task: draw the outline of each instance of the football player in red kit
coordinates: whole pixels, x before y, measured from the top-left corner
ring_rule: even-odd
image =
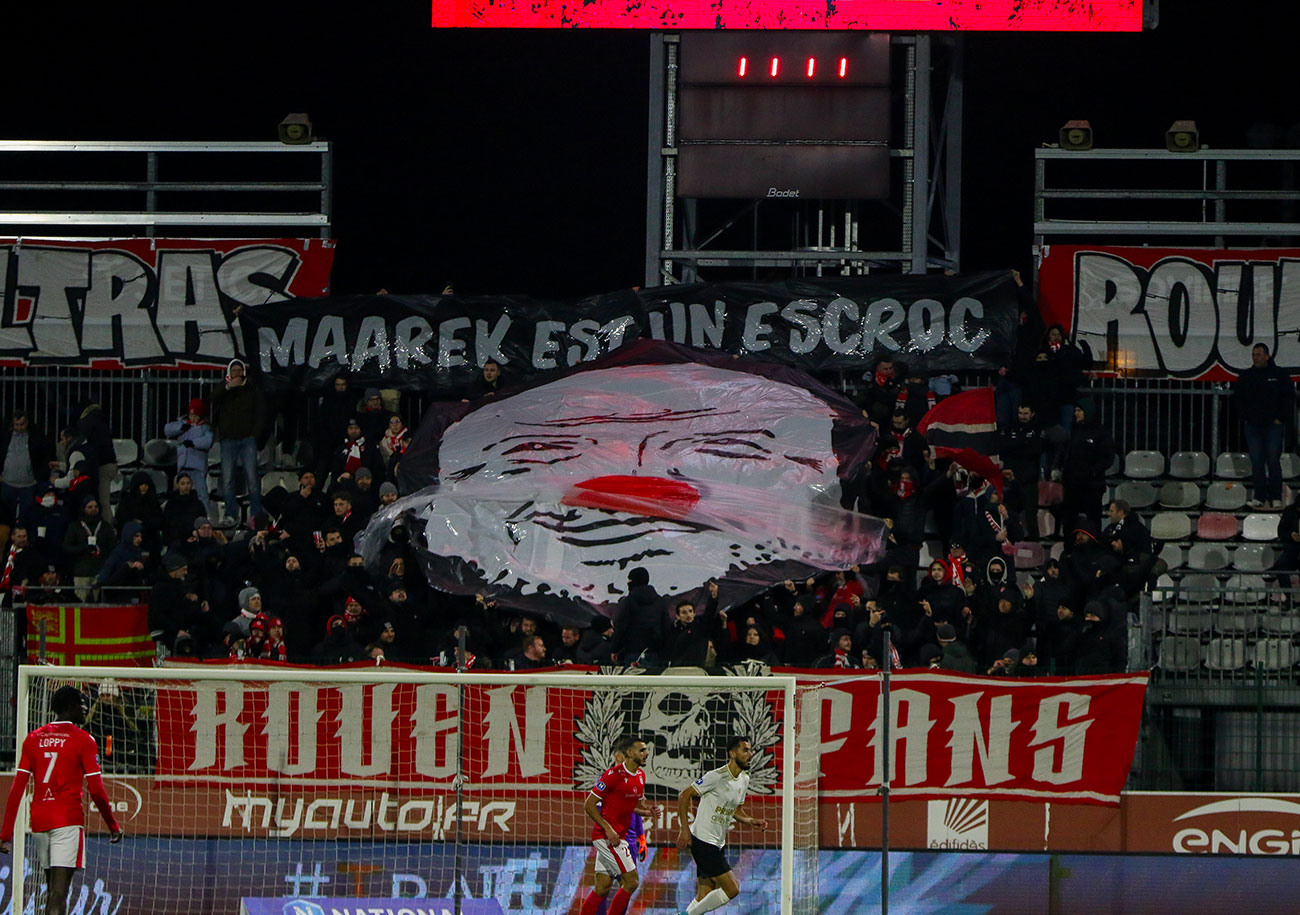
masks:
[[[111,842],[119,842],[123,832],[115,817],[102,780],[97,743],[80,725],[85,723],[88,707],[84,694],[74,686],[58,688],[50,703],[56,720],[30,733],[24,740],[21,756],[7,801],[0,838],[0,852],[11,853],[18,808],[29,780],[35,781],[30,813],[32,839],[41,869],[45,869],[48,887],[45,915],[65,915],[68,892],[73,874],[84,865],[84,820],[82,798],[82,781],[87,780],[90,795],[111,833]]]
[[[644,805],[645,771],[641,768],[648,757],[648,748],[644,741],[630,737],[622,737],[614,746],[615,753],[622,753],[623,759],[604,772],[585,801],[584,810],[593,823],[592,839],[596,854],[594,887],[582,906],[581,915],[594,915],[616,878],[621,885],[608,906],[608,915],[624,915],[631,897],[638,887],[639,880],[634,858],[626,836],[633,812],[647,814],[652,811]]]

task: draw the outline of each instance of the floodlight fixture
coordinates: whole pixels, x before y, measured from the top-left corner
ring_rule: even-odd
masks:
[[[1199,135],[1195,122],[1191,120],[1176,120],[1166,132],[1166,148],[1172,152],[1195,152],[1199,150]]]
[[[311,121],[306,113],[290,113],[278,124],[278,136],[281,143],[288,145],[303,145],[312,143],[315,139],[313,134]]]
[[[1092,149],[1094,144],[1092,129],[1089,120],[1069,120],[1060,130],[1059,146],[1062,150],[1083,151]]]

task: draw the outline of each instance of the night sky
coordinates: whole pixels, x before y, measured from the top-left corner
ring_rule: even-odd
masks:
[[[335,292],[437,292],[448,279],[464,294],[511,292],[570,298],[642,282],[648,33],[452,31],[430,29],[427,2],[373,3],[345,7],[267,2],[194,5],[145,3],[79,13],[76,20],[39,12],[11,14],[4,46],[10,79],[4,94],[2,135],[13,139],[274,139],[275,124],[289,111],[308,111],[319,135],[335,142]],[[1138,35],[1063,36],[973,34],[967,39],[963,269],[1029,266],[1033,150],[1070,118],[1089,118],[1101,146],[1161,146],[1163,132],[1176,117],[1196,119],[1204,141],[1221,148],[1243,145],[1251,123],[1300,123],[1293,91],[1296,16],[1277,21],[1273,3],[1230,4],[1164,0],[1159,29]]]

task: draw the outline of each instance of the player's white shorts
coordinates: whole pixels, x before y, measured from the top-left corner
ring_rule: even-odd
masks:
[[[596,852],[596,860],[595,869],[597,873],[603,873],[616,878],[622,874],[630,871],[634,871],[636,867],[632,852],[626,840],[621,840],[612,847],[607,839],[597,839],[592,842]]]
[[[48,831],[32,833],[31,837],[39,864],[41,870],[54,867],[84,868],[84,827],[74,825],[56,828]]]

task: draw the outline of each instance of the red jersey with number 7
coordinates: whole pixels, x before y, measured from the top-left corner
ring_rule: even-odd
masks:
[[[66,826],[84,826],[83,801],[83,780],[91,778],[91,794],[110,829],[117,832],[118,827],[104,791],[96,741],[85,731],[70,722],[56,721],[31,732],[24,740],[17,775],[24,786],[29,777],[34,784],[30,813],[32,832],[43,832]],[[17,803],[11,791],[0,839],[12,840]]]
[[[601,801],[601,812],[603,817],[615,830],[620,839],[626,836],[634,809],[644,795],[646,780],[645,769],[639,768],[635,773],[629,772],[624,764],[617,764],[606,770],[590,792]],[[606,839],[606,835],[599,823],[593,825],[592,839]]]

